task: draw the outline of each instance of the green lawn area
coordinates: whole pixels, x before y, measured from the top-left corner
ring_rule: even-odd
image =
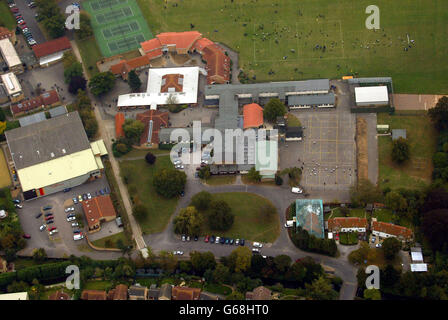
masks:
[[[350,73],[360,77],[379,76],[392,76],[396,93],[447,93],[448,83],[446,58],[448,51],[448,30],[445,25],[448,18],[448,1],[444,0],[418,1],[412,0],[393,1],[379,0],[374,3],[380,8],[380,30],[370,30],[365,27],[367,17],[366,8],[370,3],[364,1],[342,0],[338,1],[318,0],[270,0],[208,1],[205,6],[203,0],[179,1],[137,0],[150,28],[154,34],[171,31],[191,31],[191,24],[206,37],[225,44],[239,52],[239,65],[251,78],[256,75],[256,81],[293,80],[316,78],[339,78]],[[407,52],[403,49],[408,46],[407,36],[415,41]],[[316,45],[321,45],[320,49],[315,49]]]
[[[129,159],[140,158],[144,159],[144,158],[148,152],[150,152],[155,155],[164,154],[169,155],[170,151],[169,150],[151,149],[150,150],[146,149],[137,149],[133,148],[130,152],[120,157],[119,160],[124,160]]]
[[[112,283],[110,281],[98,280],[88,280],[83,286],[83,290],[108,290],[112,287]]]
[[[178,198],[166,199],[158,195],[155,190],[152,183],[153,176],[157,170],[173,167],[171,162],[169,156],[162,156],[157,158],[155,165],[151,166],[147,164],[145,160],[136,160],[120,161],[120,168],[122,176],[127,178],[128,182],[127,187],[131,198],[138,198],[148,210],[148,215],[147,220],[140,224],[143,232],[147,234],[159,232],[163,231],[167,224],[177,205]]]
[[[120,239],[122,240],[125,245],[130,245],[124,233],[125,232],[122,232],[109,236],[93,241],[92,240],[93,245],[103,248],[107,247],[105,242],[109,240],[112,241],[112,248],[116,248],[116,242]]]
[[[365,209],[361,208],[355,208],[353,209],[349,209],[349,217],[358,217],[362,218],[366,217],[366,214]],[[345,217],[340,210],[339,206],[338,208],[333,209],[332,214],[329,214],[325,215],[325,220],[328,220],[329,218],[344,217]]]
[[[219,284],[210,283],[206,283],[203,287],[203,290],[211,293],[220,294],[225,296],[229,295],[232,291],[230,288]]]
[[[236,176],[234,175],[219,175],[217,176],[212,176],[208,179],[205,182],[209,185],[214,185],[212,186],[219,185],[231,184],[235,183],[236,179]]]
[[[375,209],[373,216],[373,217],[377,218],[378,221],[381,222],[393,223],[393,216],[394,216],[393,212],[389,209]]]
[[[3,26],[10,30],[15,31],[16,26],[17,24],[15,19],[10,10],[6,1],[1,1],[0,4],[0,13],[1,19],[0,26]]]
[[[358,233],[356,232],[345,232],[343,233],[339,233],[339,238],[340,244],[345,245],[354,245],[358,243]]]
[[[76,39],[76,42],[78,46],[83,62],[90,77],[96,75],[99,71],[96,65],[97,61],[101,60],[102,55],[96,42],[94,37],[82,40]]]
[[[423,113],[420,115],[406,115],[406,113],[402,113],[394,115],[379,113],[377,123],[380,124],[389,124],[390,129],[406,129],[407,139],[410,146],[410,160],[402,165],[398,165],[393,162],[391,157],[392,147],[392,140],[390,136],[382,136],[378,137],[379,158],[379,183],[381,188],[390,187],[391,189],[406,188],[410,188],[419,189],[423,188],[431,182],[431,177],[433,169],[432,161],[432,157],[436,150],[436,142],[437,134],[427,115]]]
[[[234,224],[230,230],[226,232],[212,231],[205,224],[203,234],[213,234],[220,236],[235,238],[243,238],[248,240],[264,242],[274,242],[280,234],[280,228],[279,219],[277,213],[273,214],[271,221],[262,221],[259,217],[259,211],[262,206],[270,202],[269,200],[258,195],[250,193],[238,192],[232,192],[228,193],[218,193],[212,195],[214,200],[223,200],[227,202],[235,215]]]

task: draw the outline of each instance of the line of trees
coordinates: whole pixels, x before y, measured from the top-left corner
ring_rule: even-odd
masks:
[[[40,20],[42,24],[51,38],[57,38],[62,37],[65,33],[65,18],[57,4],[56,0],[36,0],[37,10]]]

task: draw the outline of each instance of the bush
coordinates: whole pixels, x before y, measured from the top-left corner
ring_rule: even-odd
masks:
[[[212,196],[209,192],[205,191],[201,191],[192,197],[190,205],[194,206],[197,210],[203,211],[208,209],[212,200]]]
[[[210,205],[210,211],[208,219],[210,227],[213,230],[225,231],[228,230],[232,227],[234,220],[234,215],[231,211],[231,209],[227,202],[220,200],[214,200]]]
[[[150,152],[148,152],[145,157],[146,162],[151,165],[153,165],[156,161],[156,157]]]
[[[291,235],[291,239],[295,246],[302,250],[306,251],[319,253],[331,256],[335,256],[337,252],[337,247],[336,242],[332,239],[323,239],[317,238],[313,235],[309,235],[309,233],[305,230],[298,226],[296,232]]]
[[[184,190],[186,182],[186,176],[185,172],[177,170],[173,168],[168,169],[163,169],[155,173],[153,181],[153,184],[158,194],[159,194],[167,198],[171,198],[180,194]]]
[[[401,138],[399,138],[393,142],[392,157],[393,161],[397,162],[398,163],[402,163],[410,159],[410,149],[407,140],[400,137]]]
[[[139,204],[134,207],[133,214],[135,218],[138,222],[143,222],[146,218],[148,214],[148,212],[147,208],[143,205]]]

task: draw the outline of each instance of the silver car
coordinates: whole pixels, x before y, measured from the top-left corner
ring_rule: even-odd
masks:
[[[41,231],[45,230],[46,229],[46,225],[44,224],[40,226],[39,229]]]

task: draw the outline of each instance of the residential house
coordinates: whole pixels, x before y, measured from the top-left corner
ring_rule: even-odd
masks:
[[[143,286],[136,285],[132,285],[134,286],[129,287],[128,292],[129,296],[129,300],[148,300],[148,288]]]
[[[270,290],[263,286],[261,286],[254,289],[254,290],[250,292],[246,292],[246,300],[271,300],[271,290]]]
[[[158,300],[158,298],[160,293],[160,289],[154,284],[152,284],[149,289],[148,292],[148,300]]]
[[[106,291],[102,290],[83,290],[81,296],[81,300],[106,300],[107,298],[107,296]]]
[[[172,296],[172,285],[165,283],[160,288],[159,297],[158,295],[158,300],[171,300]]]
[[[411,240],[413,236],[413,231],[405,227],[383,222],[373,221],[371,226],[372,234],[377,236],[381,238],[395,237],[402,241],[406,241]]]
[[[125,136],[123,128],[123,124],[125,123],[125,117],[124,113],[118,112],[115,116],[115,131],[116,135],[115,138],[118,139]]]
[[[83,210],[88,224],[89,232],[90,233],[96,232],[100,230],[101,226],[100,227],[101,222],[113,221],[116,217],[116,212],[111,199],[109,195],[102,195],[82,202]]]
[[[110,300],[128,300],[128,288],[127,286],[123,284],[120,284],[115,287],[115,288],[110,290],[108,293],[107,299]]]
[[[367,229],[368,223],[366,218],[350,217],[338,217],[334,218],[328,219],[328,232],[354,232],[365,233]]]
[[[182,287],[176,286],[172,288],[172,300],[199,300],[201,290],[200,288],[196,288]]]

